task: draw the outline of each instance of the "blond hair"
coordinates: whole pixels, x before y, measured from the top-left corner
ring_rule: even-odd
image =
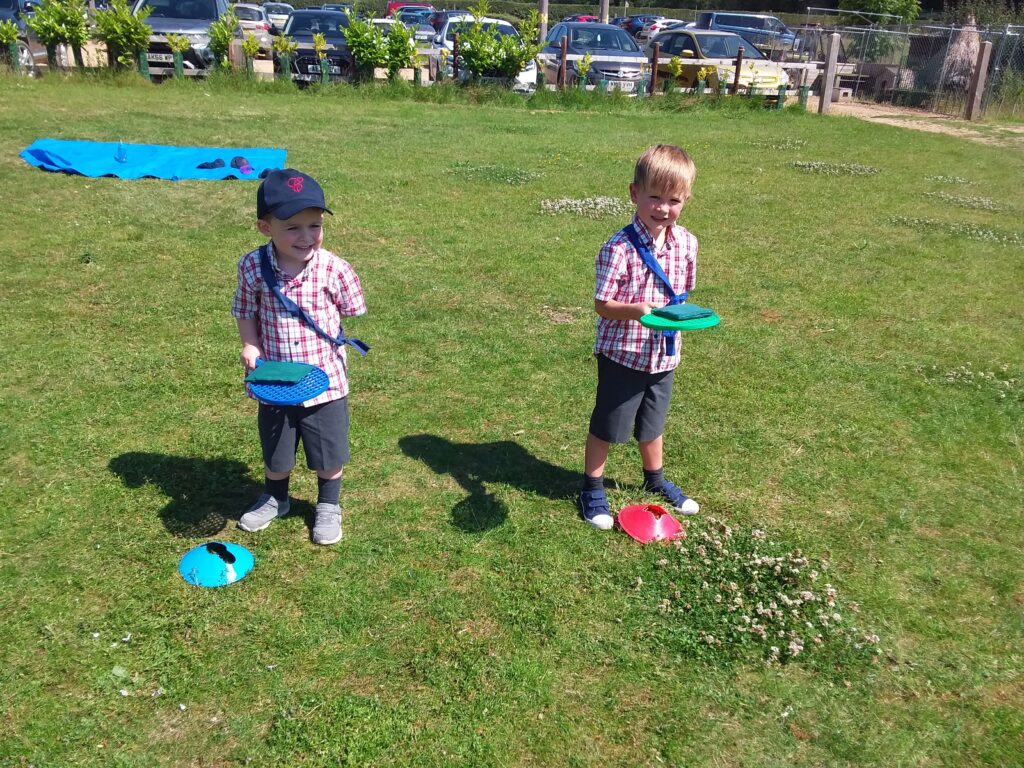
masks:
[[[639,188],[680,194],[684,202],[692,195],[692,187],[696,177],[696,167],[686,151],[674,145],[659,144],[648,149],[641,155],[636,164],[633,183]]]

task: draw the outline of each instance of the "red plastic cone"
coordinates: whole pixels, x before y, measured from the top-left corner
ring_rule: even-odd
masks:
[[[638,504],[627,506],[619,511],[617,519],[620,527],[630,536],[641,543],[648,543],[652,541],[664,541],[674,539],[684,535],[683,526],[663,508],[659,506]]]

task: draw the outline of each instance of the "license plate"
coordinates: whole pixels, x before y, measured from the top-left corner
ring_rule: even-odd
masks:
[[[174,61],[173,54],[159,53],[148,53],[147,56],[148,61],[155,62],[169,63]]]
[[[309,73],[317,74],[321,74],[321,69],[320,65],[315,64],[309,65],[308,70]],[[340,75],[341,71],[341,66],[329,65],[328,72],[330,74],[335,74]]]
[[[631,92],[635,90],[635,83],[632,81],[620,81],[614,82],[610,85],[610,88],[620,90],[624,92]]]

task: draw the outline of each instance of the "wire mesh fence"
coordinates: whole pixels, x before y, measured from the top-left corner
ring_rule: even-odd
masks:
[[[824,61],[828,36],[835,31],[841,36],[837,87],[852,98],[922,108],[953,116],[964,116],[972,77],[982,43],[991,41],[992,49],[982,101],[983,114],[994,119],[1024,118],[1024,26],[993,27],[908,25],[896,27],[872,23],[867,26],[809,24],[799,30],[799,48],[804,58],[813,61]]]

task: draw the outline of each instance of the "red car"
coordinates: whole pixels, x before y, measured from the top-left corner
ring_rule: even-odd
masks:
[[[601,19],[597,16],[585,14],[577,14],[565,17],[562,21],[565,22],[580,22],[599,23]]]

